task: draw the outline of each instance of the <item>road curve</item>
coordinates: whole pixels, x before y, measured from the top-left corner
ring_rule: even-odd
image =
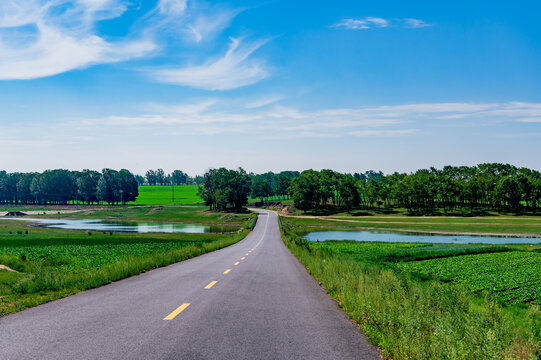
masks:
[[[0,359],[235,359],[380,359],[378,351],[366,341],[362,334],[282,243],[279,232],[276,213],[262,210],[254,231],[243,240],[232,246],[163,268],[155,270],[66,298],[0,318]]]

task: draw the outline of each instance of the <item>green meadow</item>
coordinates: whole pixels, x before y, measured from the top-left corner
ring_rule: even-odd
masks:
[[[167,186],[152,186],[144,185],[138,187],[139,195],[136,201],[127,204],[140,205],[178,205],[187,204],[202,203],[202,199],[197,195],[198,191],[198,185]]]

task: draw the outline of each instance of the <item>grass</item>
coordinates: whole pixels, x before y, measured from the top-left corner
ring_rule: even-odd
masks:
[[[253,225],[255,216],[251,214],[227,215],[205,211],[201,207],[196,206],[188,208],[172,207],[155,212],[153,207],[139,207],[95,212],[91,215],[68,214],[72,217],[79,217],[120,218],[133,221],[142,218],[150,222],[173,220],[177,222],[219,224],[236,229],[233,233],[183,234],[158,233],[146,234],[110,233],[51,229],[30,226],[31,224],[14,221],[0,222],[0,263],[20,272],[16,273],[0,270],[0,316],[19,311],[26,308],[125,278],[148,270],[167,265],[225,247],[239,241],[249,233],[249,228]]]
[[[173,199],[173,186],[152,186],[145,185],[143,186],[138,186],[139,194],[135,202],[129,202],[129,204],[140,205],[172,205],[202,203],[202,199],[197,195],[198,191],[198,185],[190,185],[174,186],[174,202]]]
[[[448,264],[461,263],[454,270],[466,269],[472,257],[492,258],[492,265],[505,264],[504,259],[508,260],[507,270],[498,275],[511,279],[530,267],[539,270],[539,265],[535,262],[522,268],[518,267],[525,258],[537,257],[540,246],[497,246],[388,243],[355,243],[348,241],[309,243],[302,239],[302,235],[318,227],[335,230],[341,223],[314,219],[280,218],[284,242],[328,292],[339,301],[344,311],[360,325],[372,343],[381,348],[384,358],[395,359],[538,359],[541,355],[541,312],[539,306],[533,305],[503,303],[482,289],[474,290],[460,281],[450,282],[454,278],[448,277],[444,282],[435,274],[402,268],[409,264],[443,262]],[[488,278],[482,268],[472,265],[467,278],[471,280]],[[490,232],[500,231],[500,226],[489,222],[484,230]],[[345,225],[345,229],[355,229],[350,225]],[[481,261],[475,264],[481,265],[486,262]]]
[[[67,219],[99,219],[115,221],[130,221],[153,222],[178,223],[197,224],[220,224],[239,225],[247,219],[252,217],[251,213],[239,214],[234,214],[214,212],[208,211],[208,207],[200,205],[185,205],[183,206],[131,206],[112,208],[107,208],[57,215],[40,215],[39,218],[50,218],[61,217]]]
[[[318,231],[333,230],[354,230],[369,229],[402,230],[439,233],[437,232],[460,234],[468,233],[477,234],[507,234],[520,235],[541,236],[541,218],[531,217],[517,217],[513,218],[505,217],[491,217],[447,218],[437,217],[433,218],[411,217],[401,217],[387,216],[360,218],[352,216],[346,217],[323,217],[313,218],[300,216],[296,217],[288,218],[293,226],[307,232],[318,230]]]

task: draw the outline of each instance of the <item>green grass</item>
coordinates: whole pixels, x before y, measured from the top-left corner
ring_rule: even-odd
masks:
[[[200,205],[168,206],[160,206],[130,206],[98,210],[94,210],[58,215],[40,215],[39,218],[52,218],[59,217],[63,218],[92,219],[99,219],[115,221],[132,221],[153,222],[176,223],[201,224],[229,224],[238,225],[247,219],[252,217],[251,213],[241,214],[235,214],[215,212],[208,211],[208,207]]]
[[[208,212],[197,206],[187,208],[173,207],[153,212],[154,207],[128,208],[98,212],[91,215],[71,214],[72,217],[95,216],[101,218],[120,217],[125,220],[136,220],[141,217],[148,221],[167,221],[173,218],[176,222],[218,224],[233,228],[234,233],[182,234],[158,233],[141,234],[92,232],[54,229],[34,227],[30,224],[13,221],[0,222],[0,263],[20,272],[16,274],[0,269],[0,316],[19,311],[25,308],[73,294],[91,288],[99,286],[152,269],[183,260],[233,244],[246,236],[254,221],[255,215],[249,214],[232,215]]]
[[[463,233],[484,234],[488,233],[505,235],[506,234],[541,236],[541,218],[531,217],[526,218],[520,217],[512,218],[504,217],[482,218],[475,217],[465,218],[446,218],[438,217],[434,218],[410,217],[395,217],[389,216],[361,218],[351,216],[339,218],[331,217],[312,218],[304,217],[294,217],[288,218],[292,226],[307,232],[313,231],[338,230],[382,229],[389,230],[403,230],[429,232],[440,232],[460,234]]]
[[[143,205],[165,205],[184,204],[203,203],[202,199],[197,195],[198,191],[198,185],[183,185],[174,187],[174,202],[173,199],[173,186],[138,186],[139,196],[135,202],[131,202],[128,204]]]
[[[515,294],[522,294],[512,282],[537,278],[540,267],[538,260],[540,246],[499,246],[386,243],[358,243],[343,241],[308,243],[301,236],[319,226],[331,230],[341,227],[341,223],[309,219],[280,218],[284,242],[328,292],[339,301],[344,311],[361,326],[372,343],[381,348],[384,358],[401,359],[538,359],[541,355],[541,312],[539,306],[533,304],[529,295],[530,305],[505,303],[490,288],[492,281]],[[448,270],[444,279],[443,272],[432,272],[425,269],[437,269],[434,263],[445,263],[456,272]],[[489,223],[486,229],[493,233],[496,225]],[[486,268],[499,269],[490,277]],[[421,270],[407,267],[423,264]],[[467,284],[484,285],[474,289]],[[472,263],[476,256],[480,261]],[[456,274],[463,274],[460,280]]]

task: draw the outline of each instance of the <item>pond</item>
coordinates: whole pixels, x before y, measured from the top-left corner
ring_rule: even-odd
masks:
[[[179,224],[157,223],[133,222],[107,221],[96,219],[85,219],[81,220],[77,219],[45,219],[23,217],[19,218],[2,218],[5,220],[13,220],[26,221],[36,223],[41,227],[50,228],[72,230],[102,231],[107,232],[151,233],[214,233],[233,232],[237,230],[238,226],[224,225]]]
[[[304,238],[309,241],[348,240],[370,242],[396,242],[419,243],[441,243],[468,244],[472,243],[481,244],[536,244],[541,243],[541,238],[525,237],[486,236],[470,235],[445,235],[435,234],[394,232],[386,231],[321,231],[308,233]]]

